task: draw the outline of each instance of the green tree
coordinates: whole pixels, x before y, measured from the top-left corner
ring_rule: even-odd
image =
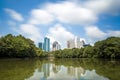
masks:
[[[32,57],[41,56],[41,54],[43,54],[42,50],[37,48],[32,40],[26,38],[21,35],[15,36],[11,35],[13,34],[9,34],[5,36],[0,38],[0,57],[20,57],[18,58],[27,57]]]

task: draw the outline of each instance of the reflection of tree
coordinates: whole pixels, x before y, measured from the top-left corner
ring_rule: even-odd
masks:
[[[35,62],[37,61],[33,60],[1,60],[0,65],[0,80],[24,80],[24,79],[29,77],[32,76],[35,68]]]
[[[109,60],[105,60],[101,59],[102,60],[96,59],[56,59],[55,61],[54,59],[54,64],[59,65],[63,65],[67,67],[70,67],[71,66],[75,68],[77,67],[81,67],[85,70],[88,69],[86,70],[91,70],[95,69],[97,74],[99,74],[99,75],[107,77],[111,79],[112,80],[119,80],[120,72],[119,73],[120,69],[120,61],[116,61],[112,60],[114,61]],[[69,73],[69,70],[68,71]]]
[[[84,74],[80,77],[80,80],[110,80],[108,78],[98,75],[95,70],[91,70],[90,72],[90,70],[86,70]]]
[[[39,72],[43,71],[40,69],[42,69],[43,61],[39,60],[38,59],[36,63],[36,67],[37,67]]]
[[[110,80],[119,80],[120,74],[120,61],[104,61],[105,64],[100,63],[99,65],[102,67],[96,66],[96,71],[99,75],[103,75],[107,77],[109,77]]]
[[[0,80],[22,80],[27,79],[32,76],[33,76],[34,71],[37,67],[38,71],[38,73],[39,73],[43,72],[44,76],[43,78],[45,79],[49,77],[50,75],[50,70],[51,72],[50,68],[56,75],[60,70],[61,73],[62,67],[61,69],[61,65],[65,67],[66,69],[67,67],[67,71],[68,75],[70,75],[80,80],[81,76],[81,75],[85,75],[87,69],[89,71],[95,70],[97,75],[109,78],[111,80],[119,80],[120,72],[119,73],[120,69],[119,70],[120,66],[120,62],[118,61],[103,60],[93,59],[56,59],[51,62],[48,60],[42,59],[44,60],[0,60]]]

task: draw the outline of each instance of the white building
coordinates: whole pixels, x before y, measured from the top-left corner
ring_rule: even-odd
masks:
[[[60,44],[56,41],[54,43],[53,41],[52,50],[53,51],[60,50],[61,48]]]
[[[83,41],[84,40],[80,41],[80,38],[76,36],[74,39],[71,39],[67,41],[67,48],[71,48],[69,49],[76,48],[80,48],[84,47],[85,42]]]

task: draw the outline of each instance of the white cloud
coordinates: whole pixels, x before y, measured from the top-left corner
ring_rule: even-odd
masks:
[[[22,24],[20,27],[20,33],[27,36],[29,38],[36,42],[40,42],[39,41],[41,38],[42,37],[40,32],[39,28],[36,27],[36,26],[29,24]]]
[[[54,15],[58,21],[65,23],[76,24],[90,24],[96,22],[97,20],[96,14],[93,13],[95,12],[93,12],[89,9],[82,7],[76,3],[67,1],[64,2],[53,4],[48,3],[50,4],[46,4],[46,8],[45,9]]]
[[[42,24],[48,24],[52,23],[52,24],[56,24],[56,25],[53,27],[49,28],[49,30],[47,34],[45,35],[48,36],[50,38],[51,42],[51,43],[56,40],[56,41],[60,42],[60,43],[64,48],[66,45],[66,41],[71,38],[74,38],[74,34],[73,34],[70,32],[64,27],[63,28],[64,24],[64,23],[69,25],[70,24],[79,24],[84,26],[86,33],[86,35],[90,38],[91,42],[94,40],[100,40],[105,38],[109,36],[118,36],[120,35],[120,31],[111,31],[103,32],[103,31],[98,28],[100,27],[94,26],[90,26],[97,22],[99,18],[99,15],[107,12],[107,13],[111,12],[114,14],[118,14],[113,11],[118,11],[119,8],[120,10],[120,0],[86,0],[80,3],[76,3],[80,1],[79,0],[75,0],[75,3],[74,0],[68,0],[64,1],[61,1],[57,3],[48,3],[41,6],[39,7],[41,8],[33,9],[31,11],[29,16],[28,14],[28,19],[24,20],[22,16],[22,15],[11,9],[5,9],[6,12],[15,20],[19,21],[23,21],[23,20],[25,21],[24,23],[26,24],[20,24],[20,28],[21,29],[17,30],[14,28],[17,32],[21,33],[26,36],[30,38],[36,42],[38,42],[41,40],[42,36],[40,32],[40,29],[43,27],[36,27],[39,26]],[[9,23],[9,24],[14,25],[14,23],[10,22]],[[57,22],[62,24],[57,24],[56,23],[56,21]],[[87,27],[85,27],[86,26],[87,24]],[[43,33],[45,32],[44,30]],[[46,30],[48,30],[47,28]]]
[[[118,37],[120,37],[120,31],[110,31],[112,30],[104,32],[101,30],[96,26],[87,26],[86,28],[85,26],[86,36],[87,34],[87,39],[86,39],[89,43],[94,44],[96,41],[105,39],[105,38],[113,36]]]
[[[113,36],[120,37],[120,31],[109,31],[107,32],[108,36]]]
[[[21,14],[11,9],[5,8],[5,10],[10,16],[12,18],[15,20],[19,21],[23,21],[24,19]]]
[[[67,31],[67,29],[61,25],[60,24],[56,24],[55,26],[50,28],[49,31],[46,36],[50,38],[52,44],[55,40],[56,41],[61,42],[59,43],[63,46],[61,47],[66,47],[66,41],[72,38],[74,38],[74,36],[71,32]]]
[[[86,35],[91,38],[94,39],[103,39],[106,35],[107,34],[102,31],[96,26],[87,26],[89,27],[85,27]]]
[[[117,12],[119,8],[120,10],[120,6],[119,3],[120,5],[120,0],[88,0],[84,2],[84,6],[85,8],[93,10],[93,12],[97,13],[95,14],[106,13],[116,13],[116,10]]]
[[[54,22],[54,16],[52,15],[48,12],[44,10],[40,9],[33,9],[30,14],[32,14],[30,16],[30,20],[28,22],[31,24],[47,24],[52,22],[53,20]]]

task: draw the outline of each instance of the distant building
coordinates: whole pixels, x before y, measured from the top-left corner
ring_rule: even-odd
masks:
[[[38,43],[39,48],[43,49],[44,51],[49,52],[50,50],[50,39],[46,37],[45,36],[43,44],[42,42]]]
[[[43,47],[44,51],[49,52],[50,50],[50,39],[46,37],[44,39],[44,46]]]
[[[60,50],[61,48],[60,44],[56,41],[54,43],[53,41],[52,50],[53,51]]]
[[[39,48],[43,49],[43,43],[41,42],[39,43],[38,44]]]
[[[69,49],[75,48],[75,44],[73,39],[69,40],[67,42],[67,48],[71,48]]]
[[[83,46],[85,47],[90,46],[92,45],[88,44],[84,44]]]
[[[80,41],[80,38],[76,36],[74,39],[71,39],[67,41],[67,48],[71,49],[74,48],[80,48],[85,47],[83,45],[85,44],[84,40]]]

